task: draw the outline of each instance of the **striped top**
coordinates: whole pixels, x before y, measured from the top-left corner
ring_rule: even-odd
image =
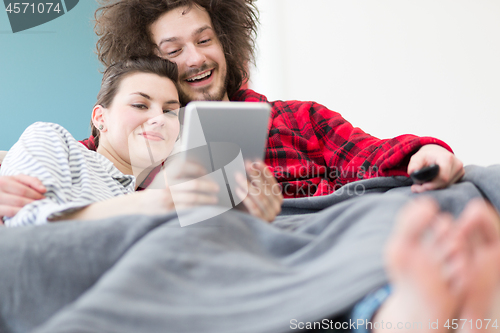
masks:
[[[45,199],[36,201],[27,205],[12,218],[4,218],[5,226],[12,226],[37,225],[47,223],[50,218],[58,217],[85,207],[92,203],[134,192],[135,186],[135,177],[121,173],[109,160],[102,155],[90,150],[74,139],[72,135],[60,125],[49,123],[37,122],[26,129],[18,141],[9,151],[0,168],[0,175],[13,175],[24,174],[38,178],[47,189]]]

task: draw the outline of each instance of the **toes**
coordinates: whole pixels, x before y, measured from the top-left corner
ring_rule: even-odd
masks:
[[[468,204],[459,218],[460,228],[459,230],[465,238],[476,243],[496,243],[500,242],[500,235],[499,231],[500,227],[500,219],[494,208],[483,200],[473,200]]]
[[[385,247],[385,251],[384,255],[386,260],[386,264],[389,270],[398,270],[398,267],[404,267],[408,262],[408,255],[417,249],[426,238],[428,233],[431,232],[430,227],[435,220],[438,213],[438,206],[434,201],[428,198],[420,198],[410,202],[403,207],[399,213],[397,218],[395,227],[391,236]]]
[[[395,233],[393,237],[397,238],[398,237],[404,239],[404,241],[419,241],[427,229],[432,225],[439,210],[439,208],[435,201],[427,197],[423,197],[412,201],[403,208],[398,215]]]

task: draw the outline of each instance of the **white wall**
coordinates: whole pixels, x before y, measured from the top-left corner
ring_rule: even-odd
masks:
[[[259,33],[257,69],[253,69],[251,87],[273,99],[314,100],[340,113],[354,125],[377,137],[384,138],[406,133],[439,137],[451,145],[458,157],[468,164],[490,165],[500,162],[500,90],[500,0],[344,0],[258,0],[257,5],[261,13],[261,28]]]

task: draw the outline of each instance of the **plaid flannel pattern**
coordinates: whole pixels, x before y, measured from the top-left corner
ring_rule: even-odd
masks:
[[[407,175],[406,171],[409,159],[424,144],[438,144],[451,151],[450,147],[442,141],[431,137],[419,137],[412,135],[403,135],[390,139],[382,140],[372,136],[353,126],[339,114],[315,102],[285,101],[270,102],[273,108],[269,128],[269,135],[265,158],[265,162],[270,166],[282,188],[284,196],[288,198],[297,197],[326,195],[332,193],[341,186],[353,181],[381,176]],[[268,102],[266,97],[248,89],[239,91],[231,100],[251,102]]]
[[[266,102],[271,104],[272,110],[269,126],[269,134],[265,157],[265,161],[281,186],[285,198],[327,195],[349,182],[381,176],[408,176],[406,170],[410,157],[422,146],[428,144],[438,144],[451,151],[450,147],[442,141],[431,137],[419,137],[412,135],[402,135],[394,138],[382,140],[372,136],[353,126],[339,114],[315,102],[287,101],[277,101],[269,102],[266,97],[249,89],[241,89],[230,99],[234,101],[257,102]],[[145,188],[159,171],[155,169],[140,187]],[[81,142],[90,149],[95,149],[92,137]]]

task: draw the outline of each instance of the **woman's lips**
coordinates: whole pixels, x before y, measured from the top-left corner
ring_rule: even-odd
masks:
[[[153,141],[163,141],[164,139],[164,138],[160,133],[154,132],[144,132],[139,134],[140,135],[142,135],[145,139]]]

